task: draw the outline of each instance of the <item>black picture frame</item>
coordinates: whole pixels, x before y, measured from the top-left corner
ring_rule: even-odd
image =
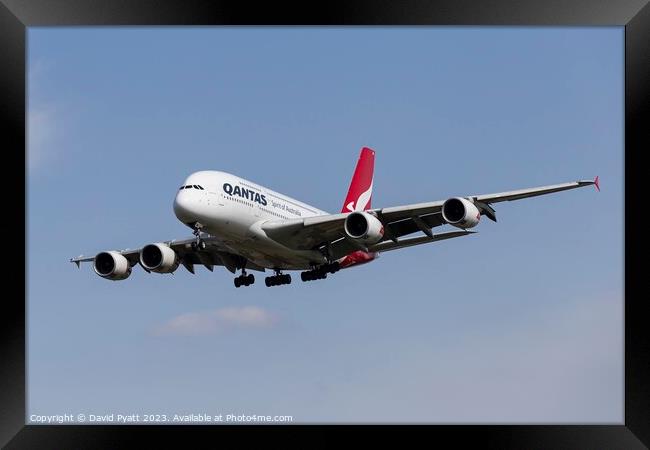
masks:
[[[32,26],[125,25],[420,25],[625,26],[625,388],[625,419],[621,425],[486,425],[430,426],[418,427],[433,439],[449,438],[458,443],[476,442],[487,448],[645,448],[650,445],[650,337],[645,325],[649,310],[641,286],[641,228],[644,224],[638,212],[646,209],[641,195],[642,165],[640,159],[650,140],[647,122],[650,105],[650,7],[647,0],[606,1],[602,0],[545,1],[521,0],[401,0],[355,0],[297,4],[272,2],[251,4],[245,2],[193,0],[0,0],[0,105],[4,166],[5,186],[20,186],[21,179],[26,192],[25,136],[26,102],[25,96],[26,28]],[[183,438],[208,437],[213,446],[219,445],[226,430],[242,430],[235,426],[124,426],[64,425],[58,426],[26,425],[25,299],[6,286],[2,304],[2,333],[0,409],[0,443],[8,448],[67,448],[115,446],[130,442],[134,434],[170,443],[172,433]],[[26,260],[19,257],[25,253],[27,220],[25,204],[20,202],[19,189],[5,190],[5,195],[16,195],[16,204],[3,216],[2,227],[6,253],[2,259],[2,272],[8,283],[17,284],[17,292],[26,289],[26,277],[22,280],[12,274],[22,265],[27,272]],[[253,426],[243,430],[260,429],[274,434],[279,427]],[[386,428],[373,427],[372,434],[381,439]],[[318,444],[328,438],[321,432]],[[300,426],[292,430],[312,427]]]

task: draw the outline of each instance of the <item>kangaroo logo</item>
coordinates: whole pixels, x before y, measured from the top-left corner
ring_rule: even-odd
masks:
[[[350,211],[361,211],[365,210],[371,198],[373,185],[372,181],[370,187],[364,192],[360,194],[358,199],[356,202],[356,208],[354,201],[349,202],[345,207]]]

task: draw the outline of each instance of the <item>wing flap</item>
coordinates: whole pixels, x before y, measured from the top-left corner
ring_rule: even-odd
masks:
[[[393,242],[385,241],[370,247],[368,251],[379,252],[384,252],[403,248],[422,244],[444,240],[457,237],[465,236],[470,234],[474,234],[477,232],[469,231],[454,231],[428,236],[424,236],[402,240],[397,243]]]
[[[440,212],[419,216],[415,215],[406,218],[391,222],[385,221],[385,225],[391,230],[395,237],[399,237],[421,231],[423,231],[421,226],[417,222],[418,220],[429,229],[442,225],[444,221]]]
[[[336,260],[349,254],[355,251],[361,250],[366,251],[367,249],[363,248],[359,248],[359,245],[354,243],[349,240],[345,238],[342,238],[330,244],[328,250],[327,248],[328,255],[331,260]]]

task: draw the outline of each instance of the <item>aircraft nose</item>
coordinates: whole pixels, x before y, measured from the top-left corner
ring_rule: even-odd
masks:
[[[193,215],[193,203],[192,196],[188,193],[181,191],[177,193],[174,201],[173,208],[175,214],[178,219],[183,223],[187,223],[195,221],[192,217]]]

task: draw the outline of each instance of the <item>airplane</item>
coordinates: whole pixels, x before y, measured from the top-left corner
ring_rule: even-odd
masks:
[[[255,276],[247,271],[265,272],[269,268],[274,274],[265,278],[266,287],[291,284],[291,275],[283,271],[301,270],[301,278],[303,282],[324,279],[340,270],[369,263],[385,252],[473,234],[482,216],[497,222],[493,203],[517,200],[592,185],[600,192],[599,178],[491,194],[449,198],[445,200],[381,208],[371,208],[375,152],[372,148],[362,147],[341,213],[332,214],[237,176],[219,171],[201,171],[190,174],[175,195],[173,210],[178,220],[193,230],[193,238],[152,243],[137,249],[117,251],[103,251],[92,257],[80,256],[69,260],[79,266],[81,262],[93,262],[94,273],[107,280],[124,280],[130,276],[133,267],[139,263],[145,271],[163,274],[173,273],[181,264],[193,275],[197,264],[211,271],[221,265],[234,274],[241,269],[241,274],[233,279],[235,288],[255,283]],[[459,230],[435,233],[432,228],[449,224]],[[421,236],[403,238],[416,232]]]

